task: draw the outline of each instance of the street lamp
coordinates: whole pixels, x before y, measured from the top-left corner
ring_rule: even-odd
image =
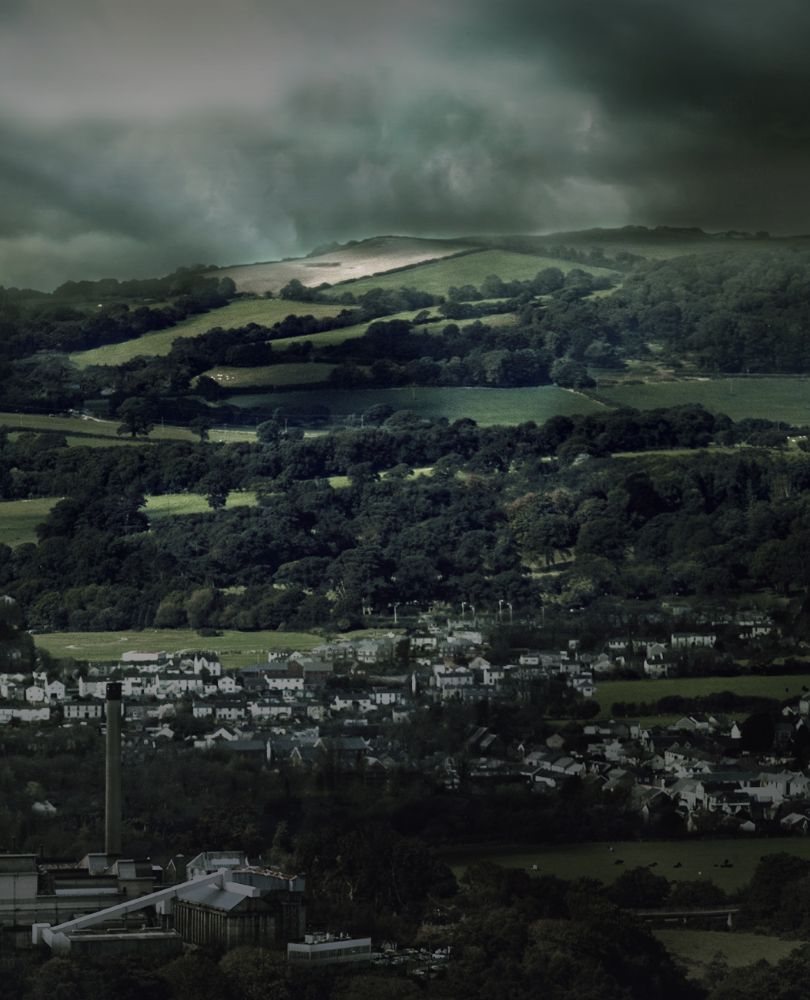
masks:
[[[393,613],[394,623],[396,625],[398,621],[397,610],[399,606],[399,602],[397,602],[392,605],[393,609]]]
[[[511,625],[513,622],[513,606],[511,602],[506,602],[507,606],[509,610],[509,619]]]
[[[502,615],[502,610],[504,603],[505,603],[503,599],[498,599],[498,620],[501,621]]]

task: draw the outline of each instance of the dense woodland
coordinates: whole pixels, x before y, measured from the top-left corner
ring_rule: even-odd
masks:
[[[623,411],[509,427],[478,428],[472,421],[428,421],[377,407],[368,416],[379,425],[307,438],[275,419],[260,426],[257,444],[165,443],[133,448],[67,448],[58,435],[26,435],[0,441],[0,488],[6,498],[62,496],[38,530],[39,542],[0,550],[0,585],[23,606],[30,628],[115,629],[155,625],[255,629],[358,622],[364,603],[385,616],[392,605],[473,602],[483,609],[508,599],[519,612],[537,613],[541,605],[586,606],[604,597],[644,600],[669,595],[734,595],[765,587],[797,598],[810,582],[810,458],[799,449],[783,450],[785,429],[760,421],[732,422],[694,406],[662,411]],[[147,521],[145,496],[189,491],[207,496],[211,513]],[[255,489],[258,505],[222,509],[231,490]],[[655,457],[660,449],[683,449],[683,454]],[[411,476],[414,467],[430,467],[430,475]],[[329,483],[330,476],[347,476],[347,485]],[[635,457],[611,458],[613,452],[639,452]]]

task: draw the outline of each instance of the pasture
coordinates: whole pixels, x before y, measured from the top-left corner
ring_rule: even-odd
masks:
[[[51,509],[59,501],[57,496],[31,499],[0,501],[0,543],[12,547],[37,541],[36,527],[46,519]],[[196,514],[212,513],[204,495],[185,493],[175,493],[148,497],[144,511],[151,522],[169,517]],[[256,505],[256,494],[251,491],[233,491],[227,496],[226,509]]]
[[[725,677],[718,676],[606,681],[599,681],[595,697],[601,707],[600,717],[611,717],[612,705],[618,702],[630,703],[653,702],[668,696],[698,697],[725,691],[732,691],[737,695],[763,697],[783,700],[799,695],[803,689],[810,687],[810,674],[792,675],[748,675]]]
[[[514,424],[530,421],[541,423],[553,416],[594,413],[605,409],[604,405],[580,393],[551,386],[522,388],[472,388],[408,387],[396,389],[365,389],[349,390],[327,389],[239,395],[229,398],[228,402],[236,406],[295,409],[303,414],[315,411],[312,406],[326,406],[337,416],[359,415],[375,404],[389,404],[396,410],[410,410],[421,416],[433,418],[444,417],[451,421],[463,418],[471,418],[481,425]]]
[[[120,365],[138,356],[162,356],[169,353],[174,340],[180,338],[193,338],[216,327],[231,329],[245,326],[251,323],[269,327],[291,315],[311,315],[317,318],[336,315],[345,307],[333,304],[308,303],[277,299],[250,298],[236,300],[225,306],[188,319],[167,329],[145,334],[138,338],[71,354],[69,359],[81,368],[93,365]]]
[[[450,240],[392,236],[383,236],[365,240],[311,257],[227,267],[211,272],[216,277],[232,277],[239,291],[259,294],[269,291],[276,292],[291,280],[296,279],[310,287],[326,282],[332,284],[405,267],[470,250],[470,245]]]
[[[810,838],[754,838],[748,839],[725,838],[708,840],[689,839],[678,841],[636,841],[484,848],[445,853],[444,858],[458,878],[467,866],[480,861],[492,862],[508,868],[522,868],[536,875],[554,875],[564,879],[593,878],[609,885],[623,872],[633,868],[653,866],[652,871],[672,881],[712,881],[727,892],[736,891],[748,883],[762,855],[784,852],[810,860]],[[727,861],[731,867],[720,867]]]
[[[807,247],[807,237],[772,238],[764,240],[749,239],[741,240],[733,237],[713,236],[690,233],[686,230],[657,230],[628,227],[627,229],[595,230],[568,233],[552,234],[546,238],[553,242],[581,248],[600,248],[610,257],[622,251],[626,251],[654,261],[693,254],[755,252],[783,246]]]
[[[773,964],[787,957],[793,951],[807,943],[799,940],[788,940],[769,935],[685,929],[656,928],[651,932],[666,948],[670,955],[684,967],[689,978],[700,979],[705,975],[708,965],[719,952],[731,968],[739,968],[763,960]]]
[[[377,320],[367,321],[349,326],[325,331],[313,334],[278,339],[271,342],[272,350],[282,350],[292,344],[300,344],[303,340],[318,346],[327,346],[340,343],[363,336],[372,322],[389,322],[397,320],[411,321],[422,312],[427,312],[430,317],[440,315],[433,309],[426,310],[410,310],[381,317]]]
[[[323,638],[312,633],[269,631],[243,632],[224,630],[221,636],[204,637],[190,629],[132,630],[124,632],[64,632],[35,635],[35,644],[55,657],[94,661],[115,661],[126,651],[155,652],[165,651],[169,653],[184,649],[212,651],[219,654],[224,667],[233,669],[254,663],[266,661],[268,652],[280,650],[307,651],[322,642]]]
[[[133,438],[117,435],[118,421],[101,419],[78,415],[64,416],[37,414],[23,414],[3,412],[0,416],[0,427],[5,427],[12,433],[20,431],[53,432],[64,434],[70,437],[69,444],[81,444],[80,438],[97,439],[91,443],[95,446],[133,443]],[[197,441],[198,437],[188,428],[170,425],[155,426],[147,438],[134,439],[138,444],[147,441]],[[209,440],[219,443],[253,442],[256,438],[254,430],[214,428],[209,433]]]
[[[205,497],[199,494],[183,493],[168,494],[149,496],[144,511],[151,522],[169,517],[197,514],[212,513]],[[244,506],[255,506],[257,501],[255,491],[232,491],[227,498],[225,509],[231,509]]]
[[[6,545],[12,548],[24,544],[37,542],[36,527],[45,520],[50,510],[59,498],[52,497],[5,501],[0,502],[0,544]]]
[[[311,342],[315,346],[327,346],[340,343],[363,336],[372,322],[389,322],[397,320],[411,321],[423,311],[432,316],[441,315],[432,309],[426,310],[406,311],[381,317],[377,320],[355,324],[350,326],[297,337],[282,338],[271,342],[273,350],[281,350],[293,344],[299,344],[303,341]],[[494,328],[513,325],[515,321],[515,313],[495,313],[480,317],[479,321]],[[454,322],[463,329],[476,321],[455,321],[448,319],[443,319],[437,323],[420,325],[414,328],[421,332],[435,333],[439,335],[446,324]]]
[[[799,426],[810,424],[810,377],[749,377],[632,383],[628,382],[598,389],[598,397],[611,405],[646,409],[698,403],[711,411],[724,413],[736,421],[747,417],[782,421]]]
[[[373,288],[397,289],[403,287],[411,287],[433,294],[446,295],[448,287],[471,284],[477,287],[490,275],[496,275],[503,280],[528,280],[547,267],[556,267],[565,273],[576,268],[595,274],[612,275],[616,273],[603,268],[594,268],[540,255],[526,254],[503,250],[483,250],[476,252],[411,267],[404,271],[346,282],[338,289],[359,295]]]
[[[136,446],[143,446],[149,444],[149,441],[142,438],[133,439],[129,437],[123,437],[116,439],[106,436],[97,437],[86,435],[69,434],[64,436],[65,446],[72,447],[106,448],[131,445]],[[14,431],[8,434],[9,441],[16,442],[26,435],[30,435],[30,432]]]

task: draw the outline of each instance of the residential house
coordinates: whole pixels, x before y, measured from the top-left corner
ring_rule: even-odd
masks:
[[[64,721],[101,721],[104,717],[104,705],[99,702],[64,701],[61,705]]]
[[[718,636],[714,633],[692,632],[674,632],[671,636],[671,648],[677,649],[714,648]]]

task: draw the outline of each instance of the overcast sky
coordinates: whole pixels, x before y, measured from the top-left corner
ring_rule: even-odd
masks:
[[[439,235],[488,232],[531,232],[637,223],[798,232],[810,232],[809,4],[800,0],[282,0],[0,0],[0,284],[50,287],[68,278],[162,274],[180,264],[249,262],[300,253],[323,241],[392,233]]]

